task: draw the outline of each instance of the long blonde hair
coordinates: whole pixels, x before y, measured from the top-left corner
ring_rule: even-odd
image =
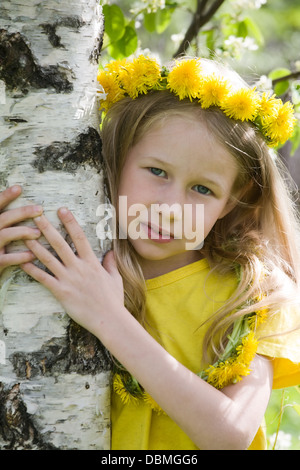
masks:
[[[114,207],[118,208],[118,190],[121,171],[128,152],[149,129],[155,123],[172,115],[188,116],[205,124],[212,134],[236,159],[240,168],[239,176],[234,187],[241,190],[241,196],[232,211],[217,222],[207,237],[201,252],[208,261],[213,272],[238,275],[238,285],[235,294],[213,316],[204,344],[204,355],[208,359],[216,358],[223,351],[228,333],[237,317],[267,307],[270,315],[286,304],[295,301],[300,282],[299,225],[297,218],[297,212],[292,200],[293,187],[288,182],[289,177],[281,161],[269,148],[257,129],[249,123],[229,119],[223,112],[216,108],[202,109],[198,103],[192,103],[188,99],[180,100],[168,91],[153,91],[134,100],[125,98],[113,105],[105,117],[102,127],[103,156],[106,170],[108,196]],[[124,281],[125,305],[142,324],[145,319],[145,281],[132,246],[128,240],[116,239],[113,243],[117,264]]]

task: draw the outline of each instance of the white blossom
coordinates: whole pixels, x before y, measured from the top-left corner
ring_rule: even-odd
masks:
[[[261,8],[261,6],[267,3],[267,0],[232,0],[231,3],[233,7],[240,10],[241,9],[257,9]]]
[[[132,14],[136,14],[140,12],[141,10],[145,10],[146,8],[147,13],[153,13],[160,9],[164,9],[166,7],[165,2],[165,0],[141,0],[136,3],[135,3],[133,7],[130,11]]]
[[[291,434],[285,432],[280,430],[277,436],[277,441],[276,438],[276,433],[270,436],[270,444],[273,449],[273,447],[276,439],[276,449],[279,450],[289,450],[291,446],[292,442],[292,438]]]
[[[272,93],[273,89],[272,84],[272,80],[265,75],[262,75],[259,79],[255,84],[255,86],[258,91],[266,92],[271,91]]]

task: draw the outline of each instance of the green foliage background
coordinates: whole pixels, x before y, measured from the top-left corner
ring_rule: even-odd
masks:
[[[272,86],[276,95],[284,101],[288,99],[293,102],[298,120],[294,135],[291,139],[291,156],[300,147],[300,7],[299,0],[227,0],[218,2],[218,0],[139,0],[135,1],[125,0],[101,0],[105,19],[105,32],[101,60],[101,65],[112,59],[119,59],[142,52],[157,56],[163,63],[176,56],[180,44],[200,4],[205,5],[204,14],[217,3],[221,5],[192,39],[185,50],[186,54],[204,57],[219,57],[240,73],[250,84],[259,83],[262,88]],[[270,449],[286,449],[293,450],[300,449],[300,387],[293,387],[288,389],[273,391],[266,415],[267,435]]]
[[[290,99],[294,104],[298,118],[300,114],[300,37],[299,33],[300,21],[300,8],[298,0],[226,0],[201,0],[138,0],[133,2],[129,0],[101,0],[105,18],[105,32],[102,59],[120,59],[145,50],[157,56],[164,62],[175,56],[179,43],[189,26],[199,3],[205,4],[204,12],[217,3],[221,4],[212,17],[204,24],[185,50],[186,54],[208,57],[216,56],[229,63],[251,83],[257,83],[259,77],[283,80],[274,85],[274,91],[283,101]],[[300,125],[298,121],[291,143],[291,155],[300,145]],[[292,74],[293,78],[284,80],[281,79]]]

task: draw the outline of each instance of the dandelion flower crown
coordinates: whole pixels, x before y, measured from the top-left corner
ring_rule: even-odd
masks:
[[[137,58],[112,61],[99,71],[97,78],[103,90],[100,94],[101,110],[106,113],[113,104],[128,96],[135,100],[140,95],[146,94],[153,90],[168,90],[177,96],[181,100],[187,97],[191,101],[198,101],[202,108],[218,107],[231,119],[251,122],[262,134],[270,147],[275,147],[283,144],[292,136],[296,120],[294,116],[293,105],[289,101],[284,103],[269,92],[260,93],[254,88],[250,88],[240,80],[238,87],[227,77],[228,73],[222,73],[216,67],[214,71],[208,70],[207,63],[212,61],[196,58],[177,60],[172,68],[161,67],[155,59],[141,55]]]

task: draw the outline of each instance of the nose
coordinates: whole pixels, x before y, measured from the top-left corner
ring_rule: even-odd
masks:
[[[154,212],[160,216],[162,220],[166,220],[174,222],[182,220],[184,203],[184,198],[183,191],[178,187],[174,186],[169,186],[163,193],[159,194],[158,200],[153,206]]]

